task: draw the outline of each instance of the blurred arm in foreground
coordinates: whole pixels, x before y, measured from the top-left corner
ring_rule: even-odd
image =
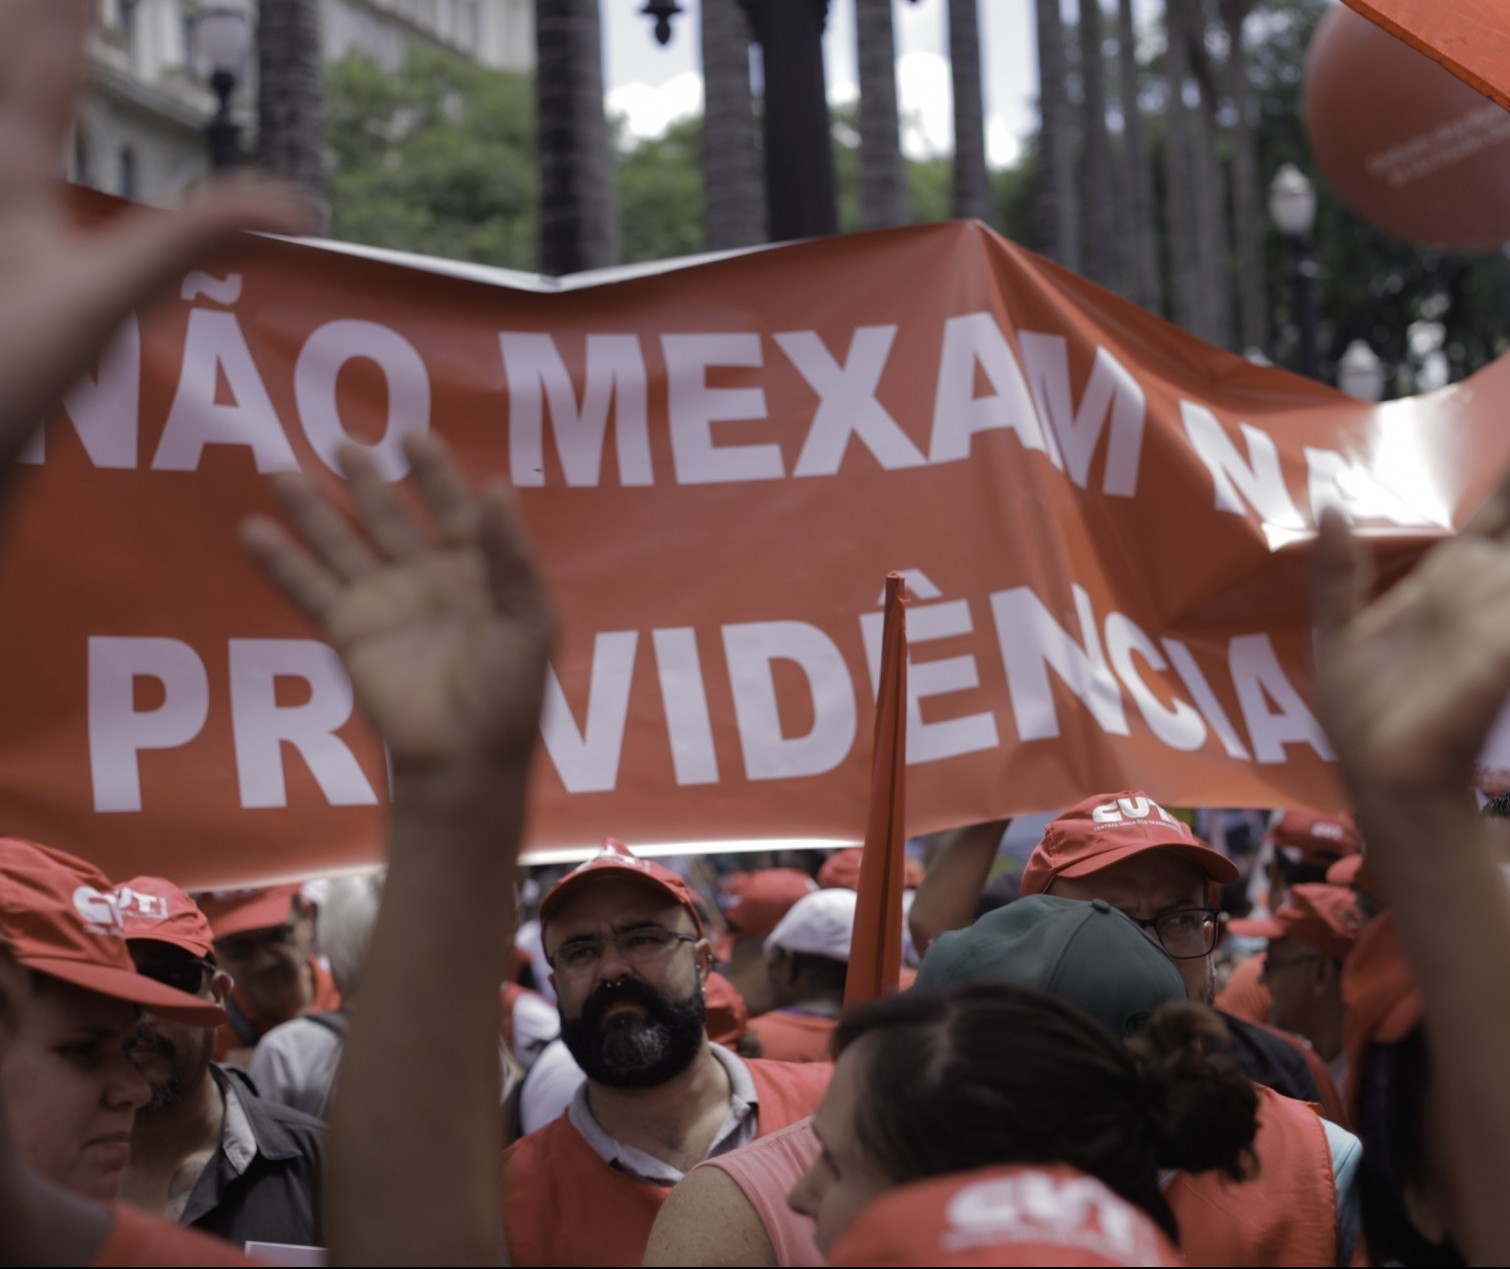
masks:
[[[405,445],[431,531],[417,522],[359,447],[344,449],[341,461],[362,526],[358,532],[302,474],[279,477],[278,492],[301,542],[272,520],[252,519],[243,528],[246,547],[342,656],[365,714],[390,749],[394,787],[388,875],[332,1109],[326,1203],[331,1252],[337,1263],[497,1263],[500,1247],[498,991],[508,969],[514,880],[553,622],[510,491],[500,484],[474,496],[440,441],[418,436]]]
[[[1469,790],[1476,760],[1510,687],[1510,481],[1504,482],[1459,536],[1434,546],[1409,575],[1382,596],[1370,600],[1376,573],[1367,549],[1333,510],[1321,522],[1312,578],[1319,703],[1368,845],[1368,865],[1393,908],[1393,918],[1421,992],[1431,1075],[1426,1128],[1431,1142],[1435,1223],[1472,1263],[1501,1263],[1510,1257],[1510,1208],[1503,1202],[1503,1179],[1510,1174],[1510,1094],[1503,1079],[1503,1058],[1510,1044],[1510,897],[1500,865],[1504,825],[1478,816]]]

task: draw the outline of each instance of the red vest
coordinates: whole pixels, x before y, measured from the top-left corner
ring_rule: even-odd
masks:
[[[504,1198],[505,1237],[511,1264],[523,1266],[578,1265],[639,1265],[658,1211],[670,1189],[638,1182],[603,1161],[564,1115],[514,1144],[505,1155]],[[758,1096],[757,1137],[764,1137],[812,1113],[827,1085],[832,1068],[817,1064],[791,1064],[746,1060]]]
[[[1250,1181],[1237,1184],[1215,1173],[1177,1173],[1164,1191],[1179,1223],[1181,1252],[1187,1264],[1222,1266],[1336,1266],[1338,1253],[1336,1233],[1338,1202],[1330,1152],[1321,1119],[1309,1104],[1284,1097],[1263,1086],[1254,1086],[1259,1096],[1259,1129],[1255,1144],[1260,1173]]]
[[[832,1061],[830,1043],[838,1022],[838,1018],[797,1014],[776,1010],[751,1019],[748,1030],[760,1040],[762,1056],[770,1060],[789,1062],[827,1062]]]

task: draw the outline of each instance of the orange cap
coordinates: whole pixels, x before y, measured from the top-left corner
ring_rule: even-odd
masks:
[[[1297,810],[1285,810],[1269,829],[1268,836],[1276,848],[1291,862],[1325,867],[1344,857],[1358,854],[1362,849],[1361,838],[1352,817],[1320,814]]]
[[[1343,1049],[1349,1063],[1345,1095],[1350,1115],[1358,1123],[1358,1098],[1364,1071],[1366,1051],[1373,1044],[1396,1044],[1407,1038],[1422,1022],[1422,1000],[1411,969],[1398,938],[1392,913],[1386,912],[1370,921],[1345,965],[1342,981],[1344,1011]]]
[[[130,1002],[164,1018],[197,1026],[218,1026],[226,1021],[226,1013],[215,1004],[158,983],[137,972],[126,943],[125,930],[113,884],[94,867],[65,853],[17,839],[0,839],[0,944],[19,963],[35,971],[100,994]]]
[[[1354,887],[1376,900],[1383,900],[1371,870],[1367,867],[1367,855],[1362,852],[1354,854],[1348,855],[1328,867],[1326,878],[1328,884]]]
[[[733,937],[742,938],[762,936],[771,932],[790,908],[800,899],[819,888],[808,874],[791,868],[771,868],[756,871],[735,873],[725,880],[723,890],[736,901],[724,911]]]
[[[706,1030],[710,1041],[731,1047],[748,1031],[749,1015],[746,1002],[731,982],[721,974],[714,972],[709,974],[704,986],[706,1010]]]
[[[831,855],[820,868],[817,875],[818,886],[823,889],[842,888],[858,890],[859,886],[863,852],[862,848],[846,848]],[[907,856],[904,860],[904,889],[916,889],[921,885],[926,869],[920,860]]]
[[[166,879],[141,875],[120,886],[116,894],[128,940],[145,939],[169,943],[201,958],[214,959],[214,936],[206,917],[188,894]]]
[[[582,885],[616,873],[621,877],[634,879],[661,888],[672,899],[686,908],[691,915],[699,938],[703,936],[704,928],[696,906],[694,891],[682,877],[660,864],[636,857],[623,842],[610,838],[605,838],[599,852],[557,881],[540,903],[538,915],[542,934],[551,917],[566,897],[578,890]]]
[[[1024,867],[1020,891],[1023,896],[1045,892],[1054,879],[1061,876],[1075,878],[1089,875],[1156,848],[1172,851],[1196,865],[1207,879],[1223,886],[1237,880],[1241,873],[1231,861],[1196,838],[1189,828],[1137,790],[1091,796],[1051,821]]]
[[[219,940],[250,931],[280,927],[289,920],[295,898],[301,889],[297,884],[272,887],[236,889],[208,892],[199,896],[199,905],[209,922],[215,939]]]
[[[833,1266],[889,1265],[1104,1266],[1164,1266],[1182,1263],[1174,1247],[1148,1214],[1125,1201],[1099,1180],[1059,1164],[994,1167],[911,1183],[887,1192],[864,1209],[832,1251],[827,1263]]]
[[[1324,883],[1312,883],[1292,886],[1280,907],[1265,919],[1233,919],[1227,928],[1234,935],[1267,939],[1292,938],[1335,960],[1345,961],[1354,950],[1364,926],[1364,919],[1352,888]]]

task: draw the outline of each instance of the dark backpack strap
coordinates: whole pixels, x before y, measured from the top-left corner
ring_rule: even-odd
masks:
[[[340,1011],[328,1011],[303,1015],[304,1019],[326,1028],[343,1039],[347,1030],[348,1022],[346,1014]]]
[[[227,995],[224,1005],[230,1025],[243,1046],[255,1046],[260,1038],[260,1033],[248,1019],[237,1003],[233,992]]]

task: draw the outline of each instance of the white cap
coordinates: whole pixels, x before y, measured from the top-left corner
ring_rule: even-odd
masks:
[[[786,913],[764,942],[766,954],[778,948],[794,954],[813,955],[848,963],[858,895],[855,891],[844,888],[832,888],[811,893],[798,900]]]

